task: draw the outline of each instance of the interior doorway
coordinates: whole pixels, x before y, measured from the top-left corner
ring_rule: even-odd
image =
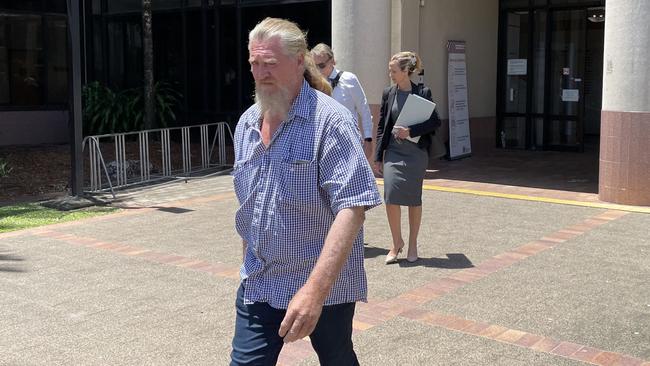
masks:
[[[523,9],[504,9],[501,14],[498,99],[498,116],[497,145],[502,148],[539,150],[584,151],[586,145],[598,144],[600,129],[600,114],[602,103],[602,80],[605,6],[585,6],[530,6]]]

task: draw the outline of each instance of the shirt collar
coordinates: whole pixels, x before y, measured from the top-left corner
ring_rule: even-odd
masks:
[[[311,88],[308,82],[304,78],[300,90],[291,107],[287,115],[286,122],[290,122],[296,117],[302,118],[304,121],[308,120],[310,111],[308,102],[311,95]],[[259,128],[262,115],[259,104],[255,103],[253,109],[252,118],[247,121],[247,127],[255,126],[255,127]]]

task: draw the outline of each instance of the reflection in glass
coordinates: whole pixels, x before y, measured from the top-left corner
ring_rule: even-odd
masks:
[[[525,149],[526,117],[506,117],[503,121],[503,128],[501,132],[500,141],[500,146],[503,148],[508,148]]]
[[[514,65],[522,65],[528,59],[529,29],[529,17],[527,12],[508,13],[507,40],[507,66],[505,86],[505,112],[512,113],[526,113],[527,70],[525,65],[517,67]]]
[[[11,95],[11,104],[28,106],[42,104],[42,85],[43,55],[41,17],[34,15],[14,15],[6,17],[0,17],[0,23],[5,23],[11,36],[6,40],[9,66],[9,88]]]
[[[67,60],[67,24],[65,16],[48,16],[46,19],[46,39],[48,46],[47,75],[48,81],[48,88],[47,92],[49,104],[64,104],[67,100],[67,87],[68,83]]]

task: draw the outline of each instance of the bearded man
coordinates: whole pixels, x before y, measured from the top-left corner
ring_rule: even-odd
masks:
[[[372,171],[366,161],[355,120],[347,109],[319,90],[330,91],[328,82],[321,77],[307,49],[306,37],[296,24],[286,20],[266,18],[249,33],[249,61],[255,82],[255,104],[242,114],[235,132],[234,186],[240,206],[236,214],[236,228],[243,241],[244,258],[240,273],[241,283],[237,294],[235,331],[230,365],[274,365],[284,344],[309,336],[322,365],[358,365],[351,339],[355,302],[367,300],[367,285],[363,262],[363,224],[365,211],[381,203]]]

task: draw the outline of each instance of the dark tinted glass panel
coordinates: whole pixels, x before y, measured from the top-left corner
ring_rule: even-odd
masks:
[[[66,0],[49,0],[45,1],[46,6],[45,10],[49,12],[64,13],[66,12],[67,5],[66,4]]]
[[[573,5],[584,4],[588,2],[594,3],[593,2],[595,1],[577,0],[551,0],[548,2],[552,5]]]
[[[552,54],[552,62],[550,70],[552,76],[551,81],[551,113],[556,115],[577,116],[579,112],[579,102],[582,97],[580,91],[582,83],[584,64],[584,53],[586,12],[582,10],[571,10],[569,11],[557,11],[553,13],[551,26],[552,38],[551,50]]]
[[[155,10],[181,9],[183,4],[183,0],[155,0],[157,1],[152,1],[152,8]]]
[[[0,0],[0,8],[15,10],[40,11],[44,10],[43,9],[43,0]]]
[[[202,60],[204,49],[202,30],[202,21],[200,11],[191,11],[187,13],[187,38],[188,42],[187,46],[188,82],[187,96],[190,109],[194,111],[199,111],[203,109],[203,83],[206,77],[204,73]]]
[[[168,82],[179,91],[183,91],[182,83],[184,75],[183,68],[184,62],[182,36],[183,38],[182,25],[182,18],[179,14],[169,13],[162,13],[157,15],[153,23],[154,31],[154,36],[153,40],[154,44],[154,66],[155,80]],[[181,119],[180,114],[177,113],[178,120]]]
[[[219,98],[221,105],[221,110],[225,112],[233,112],[237,111],[237,84],[239,81],[237,77],[237,60],[236,53],[238,48],[236,44],[236,34],[231,30],[236,29],[235,14],[234,8],[222,8],[219,17],[220,28],[219,32],[221,36],[220,38],[219,61],[220,69],[218,73],[219,82],[221,86]],[[249,73],[247,65],[243,69],[243,73]]]
[[[92,0],[92,14],[101,14],[101,0]]]
[[[59,17],[47,17],[45,22],[46,30],[46,39],[48,50],[47,69],[48,87],[47,94],[48,98],[47,100],[49,104],[54,104],[65,103],[67,100],[67,79],[68,75],[67,70],[67,24],[65,16]]]
[[[107,64],[108,68],[108,78],[107,82],[111,87],[118,88],[122,88],[124,81],[125,70],[124,43],[124,38],[123,23],[109,23],[107,37],[108,35],[108,56],[107,54],[108,62]]]
[[[93,60],[92,65],[87,65],[88,67],[92,67],[94,72],[94,80],[105,80],[106,76],[104,75],[105,71],[104,60],[104,54],[102,32],[102,25],[99,16],[93,17],[92,32],[93,41],[92,48],[93,46],[92,54]]]
[[[9,85],[9,69],[8,36],[7,17],[0,17],[0,104],[7,104],[10,102]]]
[[[126,32],[126,42],[125,49],[126,53],[125,76],[125,83],[124,87],[128,88],[141,86],[143,79],[143,51],[141,27],[140,23],[127,23],[125,28]]]
[[[138,0],[111,0],[107,1],[108,13],[119,13],[138,12],[142,12],[142,1]]]
[[[543,113],[544,109],[544,94],[545,72],[546,42],[546,11],[535,11],[535,21],[533,39],[533,50],[534,54],[533,65],[533,79],[532,102],[532,109],[533,113]]]
[[[500,142],[500,146],[503,148],[507,148],[524,149],[526,140],[526,117],[506,117],[503,121],[503,130],[501,131]]]
[[[7,50],[8,54],[9,84],[11,95],[10,104],[24,106],[42,104],[42,93],[43,55],[41,17],[33,15],[16,15],[3,18],[9,36]]]
[[[529,58],[528,51],[530,39],[529,28],[529,16],[528,12],[518,12],[516,13],[508,13],[507,34],[507,71],[505,77],[506,94],[505,99],[505,112],[514,113],[526,113],[527,90],[528,76],[528,66]]]
[[[527,0],[501,0],[500,4],[502,8],[506,9],[525,8],[529,6],[529,1]]]

